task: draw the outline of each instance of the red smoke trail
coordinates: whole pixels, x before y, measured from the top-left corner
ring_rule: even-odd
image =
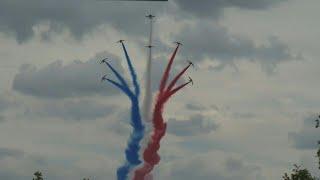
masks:
[[[165,104],[169,99],[173,95],[190,83],[190,81],[179,86],[173,89],[172,89],[175,84],[178,80],[186,71],[190,66],[189,65],[185,68],[175,77],[166,90],[165,89],[166,82],[168,78],[170,69],[177,51],[180,45],[178,45],[173,54],[163,75],[159,89],[158,95],[156,101],[153,114],[153,132],[150,141],[147,146],[143,153],[143,157],[144,161],[143,166],[137,169],[134,174],[133,180],[152,180],[152,174],[150,174],[154,167],[159,163],[160,159],[158,152],[160,148],[160,142],[162,138],[165,134],[167,125],[164,121],[163,116],[163,109]]]
[[[160,83],[159,92],[161,94],[162,94],[166,84],[167,80],[168,80],[171,67],[175,58],[175,57],[180,45],[178,44],[168,63],[162,78]]]
[[[172,89],[181,76],[188,70],[191,65],[190,63],[189,65],[188,65],[177,75],[176,76],[169,85],[167,89],[168,89],[168,91]]]

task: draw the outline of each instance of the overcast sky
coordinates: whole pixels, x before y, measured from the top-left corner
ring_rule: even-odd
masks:
[[[110,71],[98,63],[100,59],[107,56],[112,59],[111,63],[123,73],[127,72],[120,45],[114,43],[120,39],[126,39],[126,45],[136,68],[143,90],[149,24],[144,16],[151,12],[156,15],[154,39],[154,50],[153,89],[155,93],[162,69],[174,47],[173,42],[179,40],[184,44],[178,54],[174,72],[178,71],[190,58],[197,67],[187,73],[194,79],[195,85],[188,87],[172,99],[165,110],[165,117],[168,122],[168,133],[163,140],[160,152],[162,160],[155,170],[155,179],[179,180],[183,179],[224,180],[261,180],[280,179],[283,174],[291,170],[294,163],[302,164],[319,176],[315,158],[316,144],[320,134],[314,127],[314,121],[320,110],[320,69],[320,34],[319,13],[320,0],[200,0],[173,0],[166,2],[132,2],[81,0],[0,0],[0,179],[11,180],[31,179],[34,171],[41,170],[48,180],[77,179],[88,177],[96,180],[115,179],[115,170],[124,159],[123,152],[130,130],[128,109],[130,104],[126,97],[111,86],[100,82],[100,77]]]

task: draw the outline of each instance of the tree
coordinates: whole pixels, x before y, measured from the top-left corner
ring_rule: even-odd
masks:
[[[294,165],[294,169],[292,170],[292,174],[289,176],[286,172],[284,175],[282,178],[284,179],[282,180],[316,180],[316,178],[312,176],[308,170],[306,169],[302,169],[301,166],[299,166],[295,164]]]
[[[301,169],[301,166],[294,164],[294,169],[292,170],[292,174],[289,176],[286,172],[283,177],[282,175],[283,180],[319,180],[319,178],[313,177],[312,176],[310,172],[306,169]],[[318,169],[320,169],[320,146],[317,151],[316,156],[318,160]],[[316,122],[316,126],[314,127],[319,128],[320,126],[320,119],[315,120]],[[318,141],[318,145],[320,145],[320,141]],[[319,114],[319,119],[320,117],[320,115]]]
[[[32,179],[34,180],[44,180],[42,176],[42,173],[39,171],[38,171],[34,173],[35,178]]]
[[[318,163],[318,167],[320,170],[320,147],[317,152]]]

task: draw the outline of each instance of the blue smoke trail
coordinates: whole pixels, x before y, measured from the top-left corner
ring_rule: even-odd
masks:
[[[137,76],[131,62],[130,58],[128,54],[125,46],[124,43],[121,43],[125,54],[126,58],[129,68],[132,78],[133,83],[135,88],[135,92],[136,96],[139,96],[140,94],[140,88],[138,83]]]
[[[125,88],[128,90],[125,92],[130,92],[131,94],[131,92],[128,85],[124,79],[108,62],[106,62],[107,65],[112,71],[116,76],[121,83],[123,88]],[[113,83],[112,83],[112,84],[116,85]]]
[[[130,136],[125,152],[126,162],[125,160],[124,164],[117,169],[117,176],[118,180],[126,180],[130,171],[140,164],[141,164],[141,160],[139,159],[140,143],[144,136],[144,131],[145,127],[142,123],[141,118],[139,104],[139,100],[140,88],[138,83],[136,74],[131,62],[130,58],[125,47],[122,42],[123,51],[124,50],[128,66],[132,77],[133,83],[135,89],[135,93],[132,92],[123,77],[106,61],[107,66],[111,69],[121,83],[120,84],[110,79],[105,79],[112,84],[117,87],[125,93],[129,98],[131,102],[131,121],[130,123],[133,128],[133,130]]]

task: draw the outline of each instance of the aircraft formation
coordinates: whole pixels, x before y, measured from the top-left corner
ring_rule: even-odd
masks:
[[[105,58],[101,60],[100,63],[100,64],[107,63],[108,58]],[[186,61],[190,64],[188,65],[190,65],[194,68],[195,67],[193,62],[189,60]],[[101,81],[103,81],[107,80],[107,75],[104,75],[101,79]],[[179,46],[184,45],[181,42],[177,41],[173,43],[177,44]],[[189,81],[193,86],[193,79],[189,76],[188,77]],[[120,40],[116,42],[118,43],[122,43],[126,40],[120,39]],[[150,17],[154,17],[156,16],[149,15],[145,17],[151,18],[149,17],[152,16]],[[319,120],[317,120],[318,124],[317,122],[317,129],[319,126]],[[153,47],[155,46],[153,46],[147,45],[149,46],[145,46],[149,48]]]
[[[145,16],[150,20],[150,33],[148,46],[146,46],[149,50],[146,69],[147,80],[146,80],[143,110],[140,111],[140,105],[139,101],[140,91],[139,79],[125,45],[125,40],[121,39],[117,41],[121,46],[123,50],[130,74],[132,82],[130,87],[123,75],[116,70],[109,62],[108,58],[101,59],[100,63],[107,66],[115,76],[116,80],[109,79],[107,75],[103,75],[101,79],[101,83],[106,81],[120,90],[129,98],[131,106],[130,124],[132,129],[124,154],[125,160],[118,168],[116,172],[117,178],[119,180],[128,180],[131,174],[133,180],[152,179],[152,171],[160,161],[159,149],[161,140],[166,133],[166,127],[167,125],[163,117],[163,110],[167,101],[175,94],[189,84],[194,85],[193,79],[189,76],[187,82],[180,84],[179,80],[191,66],[194,68],[194,63],[188,59],[187,64],[179,73],[175,75],[173,79],[168,82],[171,69],[173,63],[180,46],[182,46],[182,43],[178,41],[174,42],[176,47],[167,64],[160,83],[157,97],[153,99],[151,88],[151,82],[152,78],[151,74],[152,58],[152,36],[153,28],[152,23],[155,16],[151,14]],[[150,131],[146,131],[147,127],[151,128]],[[148,122],[152,126],[146,126]]]
[[[130,122],[132,129],[125,152],[125,161],[117,170],[117,180],[127,180],[129,177],[129,173],[133,175],[132,180],[140,180],[152,176],[152,171],[159,162],[160,161],[160,157],[158,153],[160,146],[160,142],[165,134],[166,132],[166,123],[162,115],[165,104],[173,95],[189,84],[193,85],[194,83],[192,78],[188,76],[188,81],[177,86],[178,81],[192,65],[194,68],[194,63],[188,59],[187,64],[168,84],[171,67],[173,63],[177,52],[182,43],[180,42],[174,42],[176,47],[164,71],[160,84],[157,98],[155,98],[154,107],[150,109],[152,127],[151,134],[145,134],[145,125],[142,119],[149,118],[146,116],[141,117],[139,101],[140,89],[137,76],[123,39],[121,39],[116,43],[120,43],[122,47],[130,73],[134,90],[129,86],[122,74],[121,74],[109,63],[109,59],[105,58],[100,61],[100,64],[105,64],[111,71],[119,82],[109,79],[107,75],[102,75],[101,82],[107,81],[123,92],[128,97],[131,102],[131,118]],[[147,144],[141,145],[143,137],[147,139]],[[152,19],[155,16],[149,15],[145,17]],[[142,156],[139,149],[144,148]],[[153,47],[150,42],[148,47],[151,48]]]

